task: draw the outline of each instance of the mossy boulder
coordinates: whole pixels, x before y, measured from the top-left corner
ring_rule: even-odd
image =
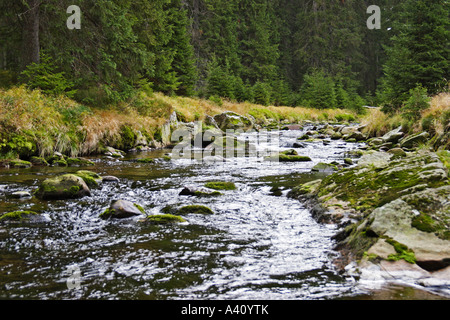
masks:
[[[187,196],[206,197],[211,197],[218,196],[222,195],[222,193],[218,191],[209,189],[207,188],[201,188],[189,186],[185,186],[179,195]]]
[[[49,166],[49,164],[46,160],[46,159],[42,157],[38,157],[34,156],[32,158],[31,156],[30,162],[31,162],[33,166]]]
[[[309,162],[313,160],[310,157],[306,156],[298,155],[296,151],[294,149],[294,152],[288,151],[278,153],[268,156],[264,157],[264,161],[279,162]]]
[[[32,163],[30,162],[18,159],[19,160],[12,160],[9,162],[10,166],[10,167],[15,168],[30,168],[32,165]]]
[[[371,255],[376,255],[382,259],[391,261],[404,260],[409,263],[416,263],[427,271],[435,271],[446,267],[450,265],[450,240],[442,239],[430,230],[423,231],[418,229],[415,225],[415,220],[422,215],[418,210],[401,199],[397,199],[376,209],[365,218],[353,231],[347,238],[339,243],[340,248],[346,248],[352,251],[358,259],[366,252]],[[391,251],[386,250],[386,243],[392,246]],[[432,221],[429,216],[427,220]],[[427,221],[426,224],[431,223]]]
[[[209,208],[205,206],[201,205],[187,205],[189,206],[185,206],[177,210],[177,214],[179,215],[183,215],[192,213],[199,214],[214,214],[214,212]]]
[[[100,216],[100,218],[105,219],[124,219],[142,215],[145,214],[145,210],[139,205],[129,201],[125,200],[116,200],[111,203],[110,207],[103,212]]]
[[[65,159],[65,160],[68,166],[74,167],[75,166],[94,166],[95,164],[95,163],[89,160],[81,158],[71,158],[69,157]]]
[[[373,162],[368,161],[368,159],[363,157],[356,167],[344,169],[325,178],[320,186],[320,190],[317,195],[326,206],[328,202],[332,202],[337,199],[346,203],[347,207],[362,213],[368,210],[372,210],[404,195],[413,192],[416,187],[421,185],[430,188],[435,188],[448,184],[447,170],[435,153],[419,152],[395,161],[390,161],[391,155],[387,158],[372,157]]]
[[[96,173],[91,171],[85,170],[79,170],[74,174],[82,178],[89,188],[97,188],[102,181],[102,177]]]
[[[332,164],[324,163],[320,162],[311,169],[314,172],[333,172],[338,170],[338,168],[336,165]]]
[[[64,175],[55,177],[44,180],[36,191],[35,194],[36,197],[43,200],[57,200],[72,199],[76,199],[91,195],[90,189],[82,178],[76,175],[72,174],[66,174]]]
[[[219,181],[215,181],[213,182],[207,182],[205,185],[206,188],[217,190],[236,190],[236,185],[232,182]]]
[[[400,140],[400,146],[403,148],[414,148],[418,146],[427,142],[430,136],[428,132],[420,132],[422,133],[415,134],[408,136],[407,136]]]
[[[394,159],[406,157],[407,154],[406,153],[402,148],[391,148],[393,149],[389,149],[387,152],[393,155],[392,159]]]
[[[248,130],[253,128],[253,122],[249,118],[230,111],[228,111],[221,114],[214,116],[214,120],[217,125],[220,129],[224,131],[229,130]]]
[[[33,211],[14,211],[16,212],[11,212],[0,215],[0,223],[33,223],[42,222],[44,219],[37,213]]]
[[[182,223],[187,221],[183,218],[179,216],[170,214],[165,214],[161,215],[151,215],[147,217],[144,221],[152,224],[167,224]]]
[[[450,185],[448,177],[448,168],[442,162],[437,154],[424,150],[408,153],[403,157],[395,159],[392,154],[384,152],[371,152],[364,155],[356,166],[338,171],[321,180],[298,186],[290,192],[290,196],[304,200],[315,218],[321,222],[336,223],[342,228],[334,238],[337,242],[336,250],[342,253],[340,261],[370,261],[375,264],[381,261],[402,261],[407,264],[416,264],[426,272],[432,272],[450,266],[450,202]]]

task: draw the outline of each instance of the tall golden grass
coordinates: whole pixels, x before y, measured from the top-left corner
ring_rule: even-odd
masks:
[[[272,120],[292,123],[296,123],[307,120],[316,121],[359,121],[366,126],[364,130],[372,136],[379,136],[403,124],[413,131],[423,130],[424,125],[430,126],[430,121],[436,132],[443,132],[450,116],[450,93],[443,93],[432,98],[429,109],[423,111],[421,120],[411,124],[402,118],[401,114],[388,115],[377,109],[369,109],[366,115],[360,117],[348,110],[332,109],[321,110],[301,107],[286,107],[264,106],[246,102],[240,103],[224,100],[220,103],[200,98],[167,96],[161,93],[155,93],[150,96],[140,93],[135,100],[106,108],[87,107],[64,96],[54,97],[45,96],[38,90],[29,90],[23,87],[15,87],[8,90],[0,90],[0,138],[6,137],[10,134],[24,135],[34,140],[41,156],[47,155],[57,151],[75,156],[91,154],[99,151],[102,145],[113,145],[120,140],[121,128],[126,125],[134,131],[141,131],[151,137],[168,118],[169,113],[175,111],[180,121],[187,122],[204,120],[207,115],[212,116],[227,111],[233,111],[240,114],[253,116],[259,124],[266,124]]]
[[[429,131],[431,127],[433,131],[432,133],[439,134],[443,133],[450,120],[450,93],[444,92],[432,97],[431,96],[430,107],[422,111],[420,119],[414,121],[410,121],[402,117],[400,111],[395,114],[387,114],[383,112],[378,108],[369,110],[367,114],[361,118],[361,123],[365,126],[364,131],[373,137],[376,136],[380,136],[402,125],[403,125],[405,129],[411,133],[415,133],[423,131]]]
[[[289,122],[297,122],[306,120],[317,121],[334,121],[350,119],[356,119],[357,115],[348,110],[334,109],[317,109],[301,107],[293,107],[265,106],[247,102],[238,103],[226,100],[222,100],[220,105],[213,101],[199,98],[179,97],[166,96],[160,93],[155,93],[155,98],[165,102],[173,107],[182,120],[188,121],[203,120],[207,115],[212,116],[219,114],[225,111],[232,111],[242,115],[250,115],[256,118],[257,121],[262,122],[269,119],[282,120]]]

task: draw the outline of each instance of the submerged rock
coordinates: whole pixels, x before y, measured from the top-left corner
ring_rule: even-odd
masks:
[[[205,184],[205,187],[208,188],[216,190],[234,190],[236,189],[236,185],[232,182],[220,181],[215,181],[213,182],[209,182]]]
[[[111,203],[111,206],[99,216],[103,219],[123,219],[141,215],[146,214],[144,210],[141,206],[126,200],[116,200]]]
[[[82,178],[76,175],[72,174],[66,174],[54,178],[50,178],[43,181],[40,186],[35,193],[36,197],[43,200],[57,200],[72,199],[76,199],[91,195],[90,189]]]
[[[297,151],[293,149],[288,150],[273,154],[269,156],[264,157],[265,162],[266,161],[279,162],[309,162],[313,160],[310,157],[306,156],[298,155]]]

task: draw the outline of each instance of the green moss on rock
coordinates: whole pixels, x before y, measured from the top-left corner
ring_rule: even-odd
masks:
[[[21,160],[11,160],[10,162],[10,166],[14,168],[30,168],[32,165],[32,163],[27,161]]]
[[[146,220],[147,221],[153,224],[164,224],[179,223],[186,222],[186,220],[179,216],[170,214],[166,214],[162,215],[152,215],[147,217]]]
[[[0,222],[7,221],[20,221],[29,220],[30,216],[35,215],[39,215],[35,212],[31,211],[14,211],[16,212],[12,212],[4,214],[0,216]]]
[[[138,159],[137,162],[140,163],[154,163],[155,161],[155,159],[151,158],[141,158],[143,159]]]
[[[388,256],[388,260],[391,261],[395,261],[402,260],[402,259],[409,263],[414,264],[416,263],[416,258],[414,252],[407,247],[406,245],[399,243],[399,242],[389,238],[388,239],[387,237],[386,242],[390,244],[395,248],[396,254],[392,254]]]
[[[189,205],[181,208],[177,211],[177,214],[180,215],[192,213],[203,214],[213,214],[214,212],[209,208],[205,206],[201,205]]]
[[[75,175],[81,177],[88,186],[90,188],[97,188],[102,180],[102,177],[96,173],[91,171],[85,170],[80,170],[76,172]]]
[[[224,182],[219,181],[215,182],[209,182],[205,184],[205,187],[216,190],[234,190],[236,189],[236,185],[232,182]]]

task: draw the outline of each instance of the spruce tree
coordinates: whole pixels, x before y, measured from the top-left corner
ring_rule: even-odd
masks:
[[[450,54],[449,42],[450,38],[449,23],[449,0],[407,0],[404,4],[401,14],[394,27],[395,35],[392,39],[392,46],[387,49],[388,59],[384,67],[384,78],[382,84],[382,97],[384,101],[386,111],[395,111],[408,99],[410,90],[419,85],[426,89],[429,94],[434,94],[442,90],[448,83],[450,71],[450,63],[448,58]]]

